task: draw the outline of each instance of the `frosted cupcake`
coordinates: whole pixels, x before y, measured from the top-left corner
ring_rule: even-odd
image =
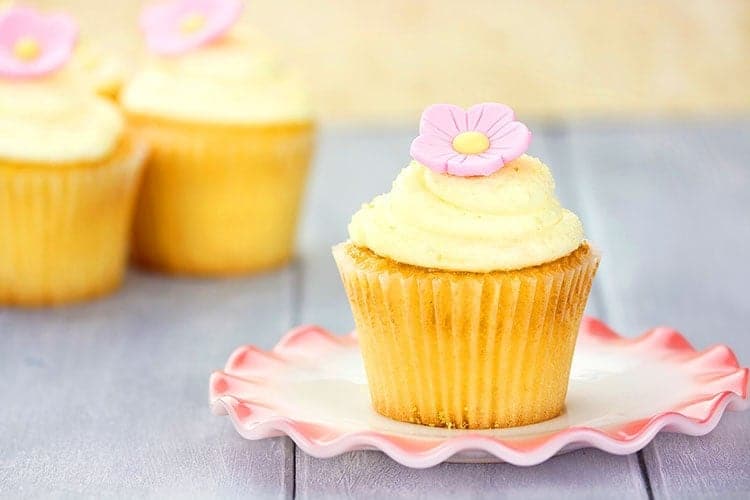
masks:
[[[411,145],[412,162],[399,174],[391,191],[362,206],[349,225],[350,240],[332,249],[353,311],[374,408],[383,415],[405,422],[459,428],[507,427],[530,424],[555,417],[563,411],[571,361],[579,324],[600,258],[585,240],[581,222],[573,213],[561,207],[554,195],[554,183],[549,169],[539,160],[524,154],[532,136],[524,124],[515,121],[511,108],[490,102],[466,110],[450,105],[433,105],[423,113],[418,136]]]
[[[262,40],[233,26],[242,9],[239,0],[183,0],[146,8],[141,21],[153,59],[124,88],[121,102],[137,134],[150,142],[152,149],[136,214],[133,254],[137,263],[162,271],[202,275],[231,275],[266,269],[284,264],[292,256],[297,219],[313,148],[314,131],[307,97],[295,79],[280,67]]]
[[[123,118],[112,103],[93,94],[87,89],[72,88],[58,73],[69,60],[75,44],[77,29],[75,23],[65,15],[43,15],[29,8],[13,7],[0,13],[0,304],[39,305],[63,303],[100,295],[115,288],[121,281],[126,260],[129,230],[144,149],[127,134]]]

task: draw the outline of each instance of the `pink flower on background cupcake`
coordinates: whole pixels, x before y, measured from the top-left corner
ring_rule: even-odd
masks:
[[[428,107],[422,114],[419,130],[420,134],[411,144],[410,155],[423,165],[438,173],[459,176],[487,176],[497,171],[506,163],[517,158],[527,150],[531,140],[531,133],[524,123],[516,121],[513,110],[504,104],[494,103],[476,104],[467,110],[451,104],[436,104]]]
[[[16,6],[8,9],[0,14],[0,77],[21,79],[42,76],[53,72],[61,67],[69,60],[77,40],[78,28],[74,20],[69,15],[56,13],[45,15],[29,7]]]
[[[144,8],[140,20],[140,27],[144,31],[149,49],[155,53],[163,55],[175,55],[184,53],[219,39],[229,30],[240,17],[243,7],[242,0],[177,0],[169,2],[154,4]]]

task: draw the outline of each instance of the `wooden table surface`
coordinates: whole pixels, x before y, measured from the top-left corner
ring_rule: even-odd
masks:
[[[388,497],[657,498],[736,498],[750,492],[750,413],[728,413],[713,433],[701,438],[662,433],[639,454],[618,457],[590,449],[565,454],[536,467],[521,468],[505,464],[445,464],[426,470],[407,469],[378,452],[355,452],[323,461],[303,454],[287,437],[253,442],[240,439],[227,418],[213,417],[207,405],[208,375],[222,365],[234,347],[249,342],[268,349],[293,324],[312,322],[343,333],[353,326],[329,247],[345,237],[348,219],[361,203],[386,190],[408,159],[408,147],[415,129],[323,129],[303,223],[297,260],[285,269],[258,277],[219,281],[173,279],[131,270],[120,294],[85,305],[46,311],[0,310],[0,497],[244,497],[255,498]],[[562,123],[532,126],[535,134],[530,153],[545,159],[555,173],[562,202],[580,214],[590,238],[603,250],[603,261],[588,308],[624,334],[635,335],[652,326],[666,324],[681,330],[698,348],[727,342],[746,365],[750,360],[748,284],[750,280],[750,119],[727,122]]]

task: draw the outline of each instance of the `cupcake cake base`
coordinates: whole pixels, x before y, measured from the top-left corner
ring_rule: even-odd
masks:
[[[546,264],[519,270],[484,273],[456,272],[427,269],[399,263],[349,243],[335,246],[333,251],[352,309],[359,337],[373,405],[380,414],[400,421],[452,428],[493,428],[526,425],[553,418],[562,412],[567,391],[569,371],[579,325],[599,260],[598,255],[586,242],[570,255]]]
[[[121,283],[128,252],[129,234],[141,168],[146,151],[145,144],[126,136],[108,158],[95,162],[52,165],[4,161],[0,160],[0,304],[27,306],[44,306],[78,301],[102,295],[116,288]]]
[[[277,267],[292,257],[297,220],[313,148],[314,130],[312,123],[254,126],[195,123],[132,114],[128,117],[135,133],[148,141],[152,148],[137,206],[133,238],[133,258],[139,264],[149,269],[178,274],[216,276],[240,274]]]

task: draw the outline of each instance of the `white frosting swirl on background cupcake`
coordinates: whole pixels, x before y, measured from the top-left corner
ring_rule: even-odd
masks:
[[[391,191],[366,204],[354,215],[349,228],[350,239],[356,245],[368,248],[379,255],[403,263],[422,267],[456,271],[483,272],[520,269],[553,261],[569,254],[578,248],[584,239],[582,224],[576,215],[561,206],[554,193],[554,181],[548,167],[536,158],[524,155],[487,177],[460,177],[435,173],[414,161],[399,174]]]
[[[120,113],[112,103],[87,91],[78,91],[53,80],[46,82],[0,82],[0,159],[23,162],[57,164],[62,163],[96,161],[109,155],[118,144],[124,129],[124,121]]]
[[[311,119],[311,109],[307,93],[296,79],[281,67],[272,51],[264,40],[256,35],[237,29],[222,40],[181,55],[155,58],[127,84],[121,97],[122,104],[128,111],[150,115],[193,121],[244,124],[304,121]]]

